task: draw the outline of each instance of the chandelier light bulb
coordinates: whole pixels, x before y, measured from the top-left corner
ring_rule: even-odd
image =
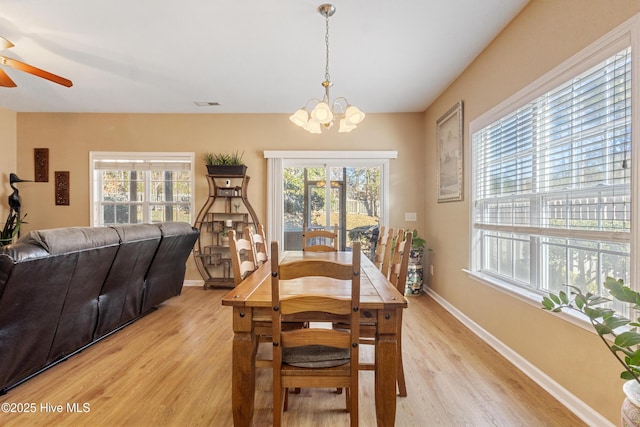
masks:
[[[321,127],[320,123],[312,119],[309,119],[307,123],[305,124],[304,129],[311,133],[318,134],[322,133],[321,132]]]
[[[309,118],[307,111],[303,109],[299,109],[292,115],[289,118],[292,122],[298,126],[303,127],[305,126]]]
[[[348,120],[350,124],[356,125],[360,123],[365,117],[365,114],[356,107],[354,106],[350,106],[346,109],[345,116],[346,120]]]
[[[346,118],[340,119],[340,123],[339,132],[350,132],[357,127],[355,124],[351,124]]]
[[[323,124],[330,123],[333,119],[333,113],[330,108],[328,104],[324,102],[320,102],[315,106],[310,115],[311,119]]]

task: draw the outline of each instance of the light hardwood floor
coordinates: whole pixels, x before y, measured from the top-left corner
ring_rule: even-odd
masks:
[[[231,308],[221,306],[220,300],[228,291],[186,287],[181,296],[165,303],[158,310],[70,359],[0,396],[0,426],[231,426]],[[585,424],[468,330],[430,298],[423,295],[411,298],[404,316],[404,360],[409,397],[398,397],[396,426],[581,426]],[[291,396],[284,424],[291,426],[341,426],[349,424],[349,416],[344,410],[344,396],[335,394],[332,390],[302,390],[301,394]],[[254,426],[271,426],[271,371],[264,368],[258,370]],[[360,372],[360,426],[375,426],[374,385],[372,372]],[[7,402],[10,409],[35,409],[35,413],[7,413]],[[372,354],[363,347],[363,358]],[[87,412],[71,412],[75,403],[75,408]]]

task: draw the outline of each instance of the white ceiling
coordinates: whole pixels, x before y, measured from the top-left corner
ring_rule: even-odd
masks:
[[[323,0],[173,0],[0,0],[0,34],[16,45],[0,53],[72,80],[74,87],[66,88],[23,72],[3,67],[19,87],[0,89],[0,107],[19,112],[135,112],[158,113],[288,113],[300,108],[308,99],[322,97],[325,68],[325,20],[316,10]],[[335,0],[336,13],[330,20],[330,52],[331,98],[343,96],[367,113],[396,112],[422,112],[447,87],[530,0]],[[220,102],[220,106],[197,107],[195,101]]]

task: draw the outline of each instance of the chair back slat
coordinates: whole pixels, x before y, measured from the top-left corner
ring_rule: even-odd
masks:
[[[293,314],[304,312],[322,312],[334,314],[350,314],[351,302],[350,298],[341,298],[337,296],[332,297],[311,295],[304,295],[290,299],[281,299],[280,309],[282,315]]]
[[[234,284],[237,286],[247,277],[256,270],[256,263],[253,251],[253,246],[250,239],[247,239],[246,231],[242,238],[237,238],[235,230],[230,230],[228,234],[229,240],[231,262],[234,280]]]
[[[338,228],[337,223],[333,228],[333,230],[317,229],[312,230],[308,229],[306,224],[303,224],[302,237],[302,250],[310,252],[333,252],[338,250]]]
[[[382,272],[385,277],[389,278],[390,268],[391,264],[393,260],[393,255],[395,251],[395,246],[397,242],[397,237],[394,233],[394,228],[389,228],[387,239],[385,246],[385,252],[383,257],[383,261],[381,269]],[[396,233],[399,235],[403,235],[404,233],[403,229],[398,229]]]
[[[385,251],[387,238],[385,232],[386,231],[385,226],[380,226],[379,229],[378,239],[377,239],[375,248],[374,257],[373,261],[375,266],[379,269],[381,269]]]
[[[351,334],[347,331],[335,331],[330,329],[312,328],[306,328],[310,330],[297,329],[297,330],[283,332],[280,342],[284,348],[308,346],[310,341],[315,345],[322,345],[337,348],[350,348],[351,344]]]
[[[400,233],[397,237],[396,247],[390,273],[389,280],[404,296],[405,290],[408,268],[408,264],[411,247],[412,237],[413,235],[411,231],[407,231],[404,235],[404,238],[401,238]]]
[[[255,233],[251,232],[249,234],[253,245],[253,249],[257,267],[263,264],[268,260],[268,256],[266,240],[264,228],[263,224],[259,224],[256,228]]]

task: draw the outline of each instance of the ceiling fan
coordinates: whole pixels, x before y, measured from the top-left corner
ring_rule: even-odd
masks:
[[[8,66],[15,69],[29,73],[67,87],[71,87],[72,83],[70,80],[22,62],[0,55],[0,64]],[[4,70],[0,69],[0,87],[16,87],[15,82],[8,76]],[[3,37],[0,36],[0,49],[7,49],[12,47],[15,45]]]

